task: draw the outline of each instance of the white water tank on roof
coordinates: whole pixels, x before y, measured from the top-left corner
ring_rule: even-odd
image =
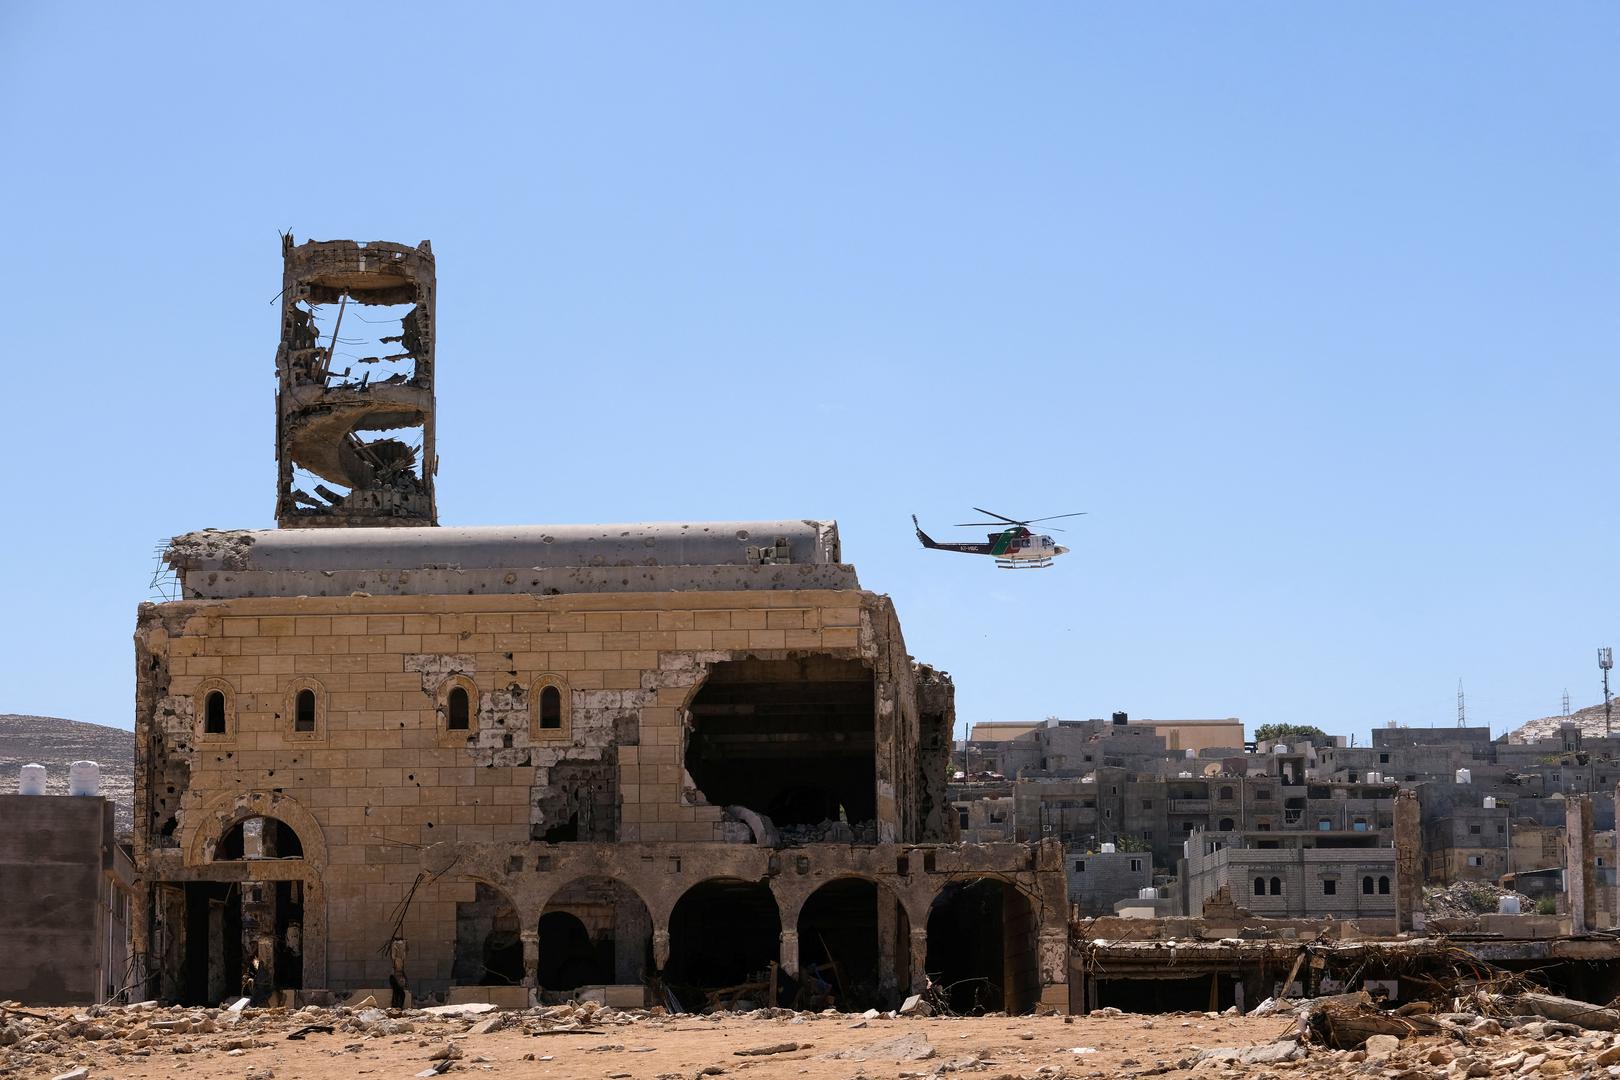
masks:
[[[1144,900],[1155,900],[1159,898],[1158,891],[1156,887],[1144,887],[1139,889],[1138,898]]]
[[[1278,743],[1273,746],[1272,751],[1275,754],[1285,754],[1289,753],[1289,749],[1288,744]]]
[[[1484,796],[1482,804],[1484,809],[1495,809],[1497,806],[1497,799],[1493,796]]]
[[[69,796],[99,796],[99,766],[96,762],[85,760],[72,762],[69,768]]]
[[[1379,784],[1383,782],[1383,774],[1379,772],[1370,772],[1366,774],[1365,782],[1371,784]]]
[[[1471,783],[1471,770],[1467,768],[1458,768],[1455,773],[1455,782],[1458,784],[1467,784]]]
[[[1498,914],[1511,915],[1521,915],[1521,899],[1517,896],[1510,895],[1498,897]]]
[[[1185,757],[1190,759],[1196,757],[1196,751],[1192,748],[1187,748],[1184,752]]]
[[[47,772],[44,766],[36,763],[29,763],[21,766],[19,774],[18,787],[18,795],[44,795],[46,791]]]
[[[1101,852],[1107,854],[1115,853],[1116,849],[1116,845],[1110,842],[1108,843],[1103,843],[1100,848]]]

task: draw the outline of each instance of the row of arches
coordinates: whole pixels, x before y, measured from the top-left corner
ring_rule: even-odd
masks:
[[[904,905],[888,887],[865,877],[845,876],[825,882],[805,899],[791,925],[785,925],[777,896],[766,881],[714,878],[695,884],[679,897],[660,928],[635,890],[608,876],[578,879],[552,896],[534,927],[536,957],[526,963],[518,909],[500,889],[479,881],[474,899],[458,905],[454,980],[459,984],[520,985],[530,976],[544,995],[605,983],[647,984],[684,1009],[773,1004],[804,1009],[894,1007],[914,986],[914,967],[961,1013],[1025,1009],[1040,995],[1035,960],[1036,923],[1026,896],[1004,880],[987,878],[948,882],[929,908],[927,926],[914,933]],[[667,961],[657,967],[653,939],[667,933]]]
[[[929,981],[961,1012],[1026,1009],[1040,996],[1037,939],[1040,921],[1024,891],[999,876],[946,880],[925,908],[874,877],[851,873],[816,882],[791,875],[750,881],[721,876],[695,882],[674,900],[650,909],[637,887],[611,876],[580,876],[548,895],[539,910],[516,904],[500,880],[475,881],[473,898],[456,903],[451,983],[458,985],[530,985],[547,994],[602,984],[642,984],[692,1010],[742,1000],[765,1005],[775,987],[775,1003],[808,1008],[891,1007]],[[326,856],[318,828],[292,804],[264,795],[235,804],[233,814],[217,817],[219,832],[200,830],[190,837],[191,864],[200,867],[243,860],[285,861],[253,875],[282,878],[262,891],[244,885],[201,886],[183,898],[191,921],[186,963],[215,975],[184,992],[195,1002],[207,999],[219,978],[232,985],[258,948],[278,989],[298,985],[302,933],[307,916],[304,889],[318,889]],[[325,951],[323,918],[314,938],[302,944]]]

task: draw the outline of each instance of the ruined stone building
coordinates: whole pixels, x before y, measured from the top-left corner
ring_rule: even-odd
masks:
[[[175,538],[167,553],[183,598],[140,608],[136,637],[136,858],[140,879],[132,943],[150,996],[196,1003],[235,995],[247,976],[258,991],[385,988],[398,960],[417,999],[475,988],[527,996],[630,983],[690,1009],[729,999],[853,1005],[892,1003],[932,980],[961,987],[982,1008],[1065,1004],[1067,905],[1061,849],[1055,842],[958,845],[945,789],[955,711],[949,677],[910,658],[890,599],[862,588],[831,522],[792,520],[586,526],[436,527],[433,494],[433,259],[427,246],[288,242],[279,371],[277,530],[198,532]],[[399,332],[380,336],[388,355],[349,357],[351,323],[373,329],[388,306],[403,308]],[[355,371],[400,367],[383,380]]]

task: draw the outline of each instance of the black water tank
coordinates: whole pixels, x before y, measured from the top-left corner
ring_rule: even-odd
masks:
[[[1126,725],[1129,716],[1124,712],[1117,711],[1112,714],[1112,720],[1115,725]]]

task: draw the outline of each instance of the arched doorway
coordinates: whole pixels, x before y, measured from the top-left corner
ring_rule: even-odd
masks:
[[[642,984],[652,967],[652,922],[647,908],[632,888],[609,877],[588,877],[571,882],[550,897],[539,921],[539,986],[545,990],[573,990],[585,985]]]
[[[902,973],[900,979],[906,979],[909,920],[892,892],[868,879],[838,878],[819,887],[801,906],[797,927],[799,962],[796,1008],[818,1010],[831,1006],[846,1012],[899,1004],[892,999],[906,987],[893,977],[885,981],[883,971]]]
[[[522,985],[524,974],[520,922],[515,905],[503,891],[483,882],[476,882],[473,900],[456,904],[456,937],[451,976],[455,985]]]
[[[749,882],[733,879],[711,879],[690,888],[676,904],[670,915],[670,955],[664,971],[666,984],[689,1010],[703,1008],[711,992],[723,992],[718,1000],[725,1005],[747,1000],[757,1006],[775,1004],[767,1001],[772,964],[779,958],[781,922],[775,897],[766,882]]]
[[[953,1012],[972,1016],[997,1011],[1016,1013],[1030,1010],[1039,998],[1038,925],[1027,897],[1013,885],[996,877],[951,881],[940,890],[929,911],[925,968],[937,993],[943,994]]]

